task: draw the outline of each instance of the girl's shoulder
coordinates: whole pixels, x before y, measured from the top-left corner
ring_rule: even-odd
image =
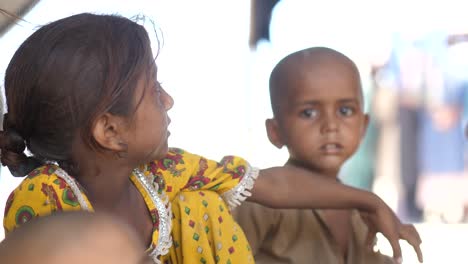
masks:
[[[4,217],[4,227],[7,232],[11,231],[17,227],[29,221],[34,218],[45,216],[57,211],[63,211],[76,210],[80,207],[75,195],[66,181],[57,174],[58,168],[56,165],[44,165],[34,170],[26,176],[22,182],[11,193],[6,202]]]
[[[58,167],[52,164],[48,164],[43,166],[42,166],[35,169],[29,173],[15,190],[16,191],[33,191],[37,185],[39,186],[43,184],[54,184],[64,186],[64,181],[56,174]]]

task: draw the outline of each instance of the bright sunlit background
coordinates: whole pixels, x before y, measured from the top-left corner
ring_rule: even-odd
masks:
[[[15,50],[38,26],[80,12],[116,13],[129,17],[142,13],[155,22],[164,41],[157,61],[159,78],[164,88],[174,97],[175,105],[169,114],[172,118],[170,144],[217,160],[227,153],[246,157],[253,165],[261,167],[283,164],[287,156],[287,151],[274,148],[267,139],[263,121],[271,116],[267,83],[269,74],[275,63],[289,53],[310,46],[329,46],[345,53],[357,63],[363,76],[370,71],[369,61],[388,56],[391,33],[397,31],[413,34],[437,27],[445,30],[462,31],[468,28],[468,19],[461,1],[338,1],[282,0],[274,10],[271,25],[271,41],[262,41],[255,50],[250,50],[248,43],[250,16],[250,0],[227,1],[135,0],[131,1],[115,0],[88,0],[76,1],[42,0],[24,17],[26,22],[21,22],[0,38],[0,86],[3,85],[4,72]],[[463,245],[468,245],[468,228],[463,225],[426,224],[417,225],[423,236],[426,263],[467,263]],[[0,177],[0,208],[1,212],[7,196],[21,179],[14,179],[4,167]],[[405,245],[404,251],[405,263],[416,263],[413,251]],[[385,198],[392,206],[394,193],[384,186]],[[380,241],[380,248],[386,253],[391,253],[388,245]],[[151,23],[146,23],[154,39]]]

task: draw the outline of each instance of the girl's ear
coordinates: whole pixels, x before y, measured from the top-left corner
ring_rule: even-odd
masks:
[[[279,130],[279,126],[277,120],[273,118],[274,119],[267,119],[265,123],[268,137],[271,143],[275,146],[280,149],[284,146],[284,143],[282,139],[281,134]]]
[[[118,153],[127,151],[126,134],[128,127],[125,122],[124,118],[113,115],[109,113],[105,113],[98,117],[95,122],[92,128],[92,134],[95,140],[99,145],[105,149]]]

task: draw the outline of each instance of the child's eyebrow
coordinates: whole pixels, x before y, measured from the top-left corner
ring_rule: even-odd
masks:
[[[320,100],[308,100],[304,101],[297,101],[296,104],[301,106],[308,105],[318,105],[322,103]]]
[[[356,98],[344,98],[346,99],[341,99],[337,101],[340,103],[355,103],[359,104],[359,100]]]
[[[325,103],[321,100],[306,100],[304,101],[300,101],[296,102],[296,104],[301,106],[310,105],[314,106],[315,105],[319,105]],[[355,98],[344,98],[342,99],[338,99],[338,103],[354,103],[359,104],[359,99]]]

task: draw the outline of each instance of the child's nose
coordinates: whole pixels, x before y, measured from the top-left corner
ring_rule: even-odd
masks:
[[[334,132],[338,130],[338,121],[336,116],[335,113],[328,113],[323,117],[322,126],[322,131],[323,133]]]

